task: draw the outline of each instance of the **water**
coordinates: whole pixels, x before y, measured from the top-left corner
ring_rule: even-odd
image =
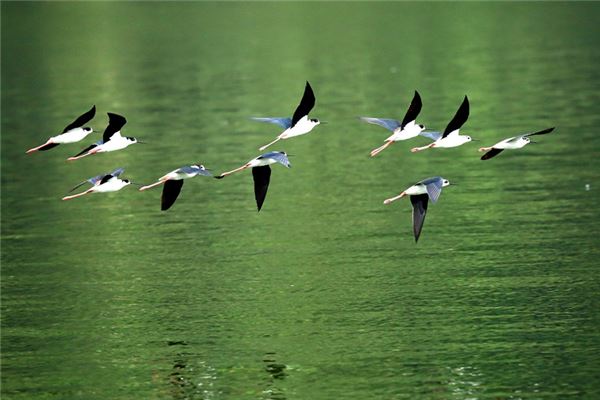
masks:
[[[439,3],[2,3],[2,398],[10,399],[533,399],[600,398],[600,353],[598,292],[600,152],[598,102],[600,98],[598,3],[443,4]],[[330,122],[307,135],[274,146],[293,154],[291,170],[274,166],[269,193],[261,212],[256,214],[250,173],[219,180],[198,178],[186,182],[178,201],[168,213],[159,212],[160,189],[139,193],[131,186],[118,193],[60,202],[66,191],[80,180],[123,165],[128,178],[146,184],[182,164],[200,162],[218,172],[234,168],[258,154],[257,147],[275,138],[277,127],[250,121],[249,116],[289,116],[299,99],[306,79],[311,82],[318,100],[312,115]],[[411,154],[409,148],[426,140],[396,144],[372,160],[367,154],[387,136],[383,129],[357,121],[359,115],[400,118],[417,88],[425,103],[419,120],[430,128],[442,129],[467,93],[471,101],[471,116],[462,132],[482,141],[457,148]],[[69,163],[64,160],[86,146],[88,141],[29,156],[23,153],[57,132],[94,103],[99,110],[91,126],[104,130],[108,110],[128,117],[124,133],[150,143]],[[456,182],[429,211],[418,246],[413,243],[409,201],[383,206],[382,201],[415,182],[437,174]],[[510,135],[557,126],[537,144],[482,162],[476,150]]]

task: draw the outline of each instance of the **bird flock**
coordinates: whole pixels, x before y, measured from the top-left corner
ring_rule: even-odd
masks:
[[[361,121],[381,126],[393,134],[384,140],[384,144],[369,152],[372,158],[396,142],[408,140],[418,136],[429,138],[432,142],[425,146],[411,148],[412,153],[429,149],[457,147],[474,140],[470,136],[460,135],[460,130],[469,117],[469,101],[466,95],[454,116],[447,125],[443,132],[427,131],[424,125],[417,124],[416,120],[422,108],[422,102],[419,93],[415,91],[413,98],[402,120],[367,117],[360,117]],[[76,194],[64,196],[61,200],[69,200],[93,193],[104,193],[118,191],[131,184],[140,186],[139,190],[144,191],[163,184],[161,210],[166,211],[174,204],[179,195],[183,185],[183,180],[199,176],[214,176],[201,164],[193,164],[176,169],[162,176],[155,183],[145,186],[120,177],[125,168],[118,168],[111,172],[92,177],[81,182],[71,189],[69,193],[87,183],[92,184],[91,188]],[[255,121],[271,123],[279,126],[284,129],[274,140],[260,147],[261,152],[279,141],[309,133],[318,125],[326,123],[317,119],[311,119],[308,115],[314,107],[316,100],[312,87],[307,80],[301,101],[291,117],[253,117]],[[384,200],[383,204],[389,204],[408,195],[412,205],[413,232],[416,243],[419,239],[425,218],[429,201],[436,204],[441,194],[442,188],[451,185],[450,181],[440,176],[424,179],[407,188],[398,195]],[[262,207],[268,190],[271,172],[270,165],[279,163],[287,168],[291,167],[287,153],[280,151],[269,151],[234,169],[213,177],[217,179],[222,179],[234,173],[251,168],[253,177],[255,198],[258,212]],[[121,131],[127,121],[123,116],[108,112],[109,122],[101,139],[66,160],[73,161],[99,153],[121,150],[133,144],[145,143],[133,137],[122,136]],[[95,105],[66,127],[61,134],[49,138],[44,144],[27,150],[26,154],[50,150],[58,145],[79,142],[95,131],[85,125],[95,117],[96,109]],[[521,148],[532,142],[530,136],[546,134],[554,130],[553,127],[531,133],[527,133],[504,139],[489,147],[482,147],[478,150],[484,153],[480,160],[489,160],[505,150]]]

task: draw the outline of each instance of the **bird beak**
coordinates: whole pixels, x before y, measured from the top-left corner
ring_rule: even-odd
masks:
[[[319,121],[320,124],[326,124],[329,122],[327,121]]]
[[[137,143],[142,144],[147,144],[147,142],[139,141],[138,139]]]
[[[538,144],[540,143],[535,141],[530,141],[529,143]]]
[[[481,140],[471,138],[471,141],[474,141],[477,142]]]
[[[144,186],[144,185],[134,182],[130,181],[129,183],[133,185],[140,186],[140,187],[143,186]]]

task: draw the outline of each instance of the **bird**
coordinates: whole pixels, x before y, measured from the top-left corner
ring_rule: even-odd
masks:
[[[371,151],[371,157],[375,156],[395,142],[409,139],[417,136],[425,129],[424,125],[416,123],[416,119],[420,112],[422,107],[422,102],[419,93],[415,90],[413,98],[406,112],[402,122],[393,119],[389,119],[365,117],[360,117],[360,119],[368,123],[379,125],[392,132],[393,134],[386,139],[384,145],[381,146]]]
[[[441,195],[442,188],[451,184],[447,179],[439,176],[423,179],[405,190],[397,196],[384,200],[384,204],[389,204],[405,196],[409,195],[412,206],[413,231],[415,239],[415,242],[418,242],[425,218],[429,199],[435,204]]]
[[[546,134],[552,132],[556,127],[552,127],[543,130],[531,133],[527,133],[522,135],[511,137],[503,140],[489,147],[483,147],[479,148],[479,152],[486,152],[481,158],[481,160],[487,160],[497,155],[501,152],[506,149],[517,149],[521,148],[530,143],[536,143],[529,139],[530,136]]]
[[[69,161],[75,160],[98,153],[105,152],[109,152],[123,149],[135,143],[145,143],[138,140],[134,137],[122,137],[120,131],[127,121],[123,116],[112,113],[107,113],[109,119],[109,123],[103,134],[102,140],[96,142],[83,150],[74,156],[67,159]]]
[[[446,127],[443,133],[437,132],[421,132],[419,135],[427,137],[435,141],[427,146],[411,148],[411,152],[416,152],[431,148],[445,148],[456,147],[473,140],[470,136],[462,135],[459,134],[459,130],[469,117],[469,102],[467,96],[465,96],[463,101],[453,118]]]
[[[269,165],[279,163],[288,168],[292,167],[287,156],[289,155],[284,152],[278,151],[274,151],[263,154],[251,160],[239,168],[223,173],[215,177],[217,179],[221,179],[231,174],[248,168],[252,168],[254,184],[255,198],[258,211],[260,211],[266,196],[270,180],[271,170]]]
[[[88,182],[93,185],[91,188],[83,192],[73,195],[63,197],[62,200],[70,200],[91,193],[105,193],[118,191],[124,187],[134,183],[126,179],[120,179],[119,176],[124,172],[124,168],[118,168],[111,172],[106,174],[101,174],[83,181],[71,189],[69,192],[71,192]]]
[[[192,164],[194,165],[184,166],[170,172],[158,179],[158,182],[146,186],[140,187],[139,191],[143,191],[164,183],[161,199],[161,210],[164,211],[168,210],[175,202],[180,192],[184,182],[184,179],[192,178],[199,175],[208,176],[213,176],[202,164]]]
[[[286,139],[297,136],[309,133],[314,127],[325,122],[315,119],[309,119],[308,115],[314,106],[316,101],[314,93],[308,81],[307,81],[302,99],[293,114],[292,118],[270,117],[254,117],[251,119],[261,122],[266,122],[278,125],[285,129],[275,140],[259,148],[259,151],[262,151],[280,140]]]
[[[96,110],[96,108],[94,104],[90,110],[81,115],[70,124],[65,127],[61,134],[51,137],[42,145],[27,150],[26,153],[29,154],[38,151],[45,151],[54,148],[60,144],[73,143],[77,142],[83,139],[93,132],[93,129],[84,125],[94,118]]]

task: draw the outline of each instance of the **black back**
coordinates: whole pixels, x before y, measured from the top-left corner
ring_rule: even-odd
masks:
[[[257,210],[260,211],[266,196],[270,180],[271,170],[269,166],[252,167],[252,172],[254,181],[254,185],[255,197],[257,206]]]
[[[485,153],[481,158],[481,160],[487,160],[497,155],[503,151],[503,149],[492,148],[492,149]]]
[[[415,242],[418,242],[426,214],[428,203],[429,196],[425,193],[426,194],[415,195],[411,195],[410,198],[412,204],[413,210],[412,214],[413,220],[413,229],[415,240]]]
[[[103,139],[104,143],[110,140],[110,137],[121,130],[121,128],[125,125],[127,121],[124,117],[117,114],[111,113],[107,113],[109,120],[109,124],[105,130],[103,134]]]
[[[50,143],[43,146],[38,149],[40,151],[45,151],[55,147],[59,145],[59,143]]]
[[[468,118],[469,114],[469,101],[466,95],[463,102],[457,111],[454,117],[449,123],[443,133],[442,138],[446,137],[447,135],[456,130],[461,128]]]
[[[107,182],[114,177],[112,174],[108,174],[104,176],[103,176],[98,185],[101,185]]]
[[[401,125],[402,130],[410,121],[415,121],[422,108],[422,102],[419,94],[415,89],[415,93],[410,105],[405,115]]]
[[[167,180],[164,185],[161,197],[161,210],[164,211],[168,210],[175,202],[180,192],[184,182],[183,180]]]
[[[543,130],[532,133],[527,134],[523,136],[529,136],[545,134],[552,132],[555,128],[553,126],[552,128],[548,128]]]
[[[305,116],[307,116],[314,106],[315,104],[315,97],[312,88],[307,80],[304,93],[300,103],[297,107],[293,115],[291,124],[292,128],[299,120]]]
[[[88,122],[92,119],[94,118],[96,111],[95,105],[93,105],[93,107],[88,111],[80,116],[74,121],[70,124],[65,127],[62,133],[64,133],[70,130],[75,128],[82,127]]]
[[[77,157],[85,153],[86,153],[92,149],[98,146],[96,145],[98,144],[93,144],[84,149],[73,157]]]

